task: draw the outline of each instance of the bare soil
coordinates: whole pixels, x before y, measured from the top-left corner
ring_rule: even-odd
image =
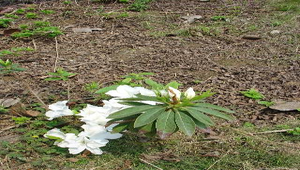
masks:
[[[103,5],[103,13],[116,12],[122,13],[127,5],[118,3],[93,3],[87,0],[78,0],[67,6],[60,1],[48,1],[35,4],[36,10],[47,9],[55,10],[55,14],[40,17],[40,20],[46,20],[63,29],[64,35],[57,37],[57,42],[53,39],[38,37],[31,39],[16,40],[4,35],[0,37],[0,50],[9,49],[13,47],[30,47],[36,50],[16,57],[11,56],[4,59],[11,59],[28,70],[17,73],[20,78],[24,79],[46,104],[50,104],[55,101],[68,99],[66,93],[67,86],[62,82],[51,82],[43,81],[49,72],[53,72],[55,64],[70,72],[77,73],[75,77],[71,78],[71,94],[70,99],[79,103],[91,102],[91,95],[83,89],[84,85],[94,81],[106,86],[111,84],[122,76],[130,73],[151,72],[156,73],[152,78],[157,81],[163,83],[175,80],[183,84],[183,88],[192,87],[199,92],[211,89],[216,93],[208,102],[228,107],[236,111],[237,125],[247,121],[259,125],[269,124],[299,119],[299,112],[293,112],[285,113],[277,111],[272,111],[254,101],[243,96],[239,91],[255,88],[266,96],[267,101],[278,99],[289,101],[300,101],[300,72],[299,27],[299,17],[293,18],[291,23],[278,27],[271,26],[270,21],[283,12],[276,11],[264,1],[226,1],[212,0],[208,2],[202,2],[198,0],[157,0],[151,3],[149,9],[144,12],[128,12],[129,17],[107,17],[97,14],[100,5]],[[1,75],[0,84],[0,98],[20,98],[25,105],[39,102],[25,87],[21,82],[15,80],[9,75]],[[204,18],[189,25],[183,23],[181,16],[200,15]],[[89,33],[74,33],[71,28],[83,28],[82,27],[99,28],[103,30]],[[189,36],[170,34],[159,36],[160,32],[170,32],[185,29],[189,30]],[[212,16],[229,16],[227,21],[212,21]],[[195,26],[203,26],[211,28],[209,33],[194,28]],[[16,28],[19,23],[32,22],[33,20],[20,20],[9,28]],[[247,35],[260,36],[257,40],[243,39]],[[1,125],[1,129],[12,125],[10,120],[7,124]],[[1,122],[9,115],[0,114]],[[274,30],[280,30],[279,34],[269,34]],[[0,28],[0,33],[6,29]]]

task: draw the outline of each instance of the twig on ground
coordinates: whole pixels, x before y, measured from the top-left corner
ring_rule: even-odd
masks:
[[[261,132],[253,133],[254,135],[259,134],[266,134],[277,133],[288,132],[286,131],[291,131],[294,129],[282,129],[284,130],[279,130],[267,131]]]
[[[280,145],[284,147],[289,149],[293,148],[296,149],[300,149],[300,146],[294,143],[290,143],[276,142],[269,140],[268,139],[256,136],[251,133],[238,129],[234,128],[230,128],[233,130],[243,135],[254,137],[252,138],[260,141],[264,143],[265,144],[272,145],[276,145],[274,146]]]
[[[143,163],[145,163],[159,170],[163,170],[163,169],[151,163],[147,162],[147,161],[140,158],[138,159]]]
[[[231,150],[231,149],[227,151],[221,158],[216,161],[205,170],[207,170],[211,169],[215,164],[221,161],[224,157],[228,155],[228,154]]]
[[[37,50],[37,46],[34,39],[32,39],[32,42],[34,46],[35,52]]]
[[[18,125],[13,125],[15,126],[10,126],[2,129],[0,132],[0,133],[4,133],[2,132],[12,129],[16,127],[18,127]]]
[[[54,65],[54,72],[56,72],[58,59],[59,57],[58,48],[58,44],[57,37],[55,37],[55,45],[56,53],[56,57]]]
[[[48,109],[48,107],[41,99],[32,89],[26,81],[26,80],[20,78],[15,74],[14,73],[14,77],[18,80],[25,85],[25,86],[38,100],[43,106],[43,108]]]

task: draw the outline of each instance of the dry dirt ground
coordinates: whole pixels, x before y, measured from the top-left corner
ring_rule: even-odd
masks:
[[[299,40],[300,36],[299,27],[300,19],[298,15],[284,20],[284,16],[288,14],[281,11],[277,11],[265,1],[252,1],[212,0],[208,2],[203,2],[199,0],[157,0],[150,3],[148,11],[142,12],[127,12],[125,16],[120,16],[128,4],[112,3],[93,3],[88,0],[76,0],[77,4],[73,1],[70,5],[63,4],[63,1],[48,1],[34,4],[35,10],[46,9],[54,10],[55,14],[44,16],[34,20],[43,20],[50,21],[54,26],[58,26],[63,30],[64,34],[57,37],[57,41],[41,37],[30,39],[16,40],[4,35],[0,37],[0,50],[9,49],[13,47],[30,47],[36,50],[30,52],[26,52],[19,56],[7,57],[28,70],[16,74],[21,78],[25,80],[46,104],[68,98],[65,92],[67,87],[62,82],[48,82],[43,80],[56,66],[78,74],[70,79],[70,99],[82,103],[90,101],[91,95],[83,89],[84,85],[91,82],[98,82],[104,86],[111,84],[122,76],[130,73],[151,72],[156,73],[152,78],[161,83],[165,83],[175,80],[183,84],[183,88],[192,87],[198,91],[204,91],[210,89],[216,93],[214,97],[209,98],[209,102],[228,107],[236,111],[239,125],[246,121],[259,125],[269,124],[299,119],[299,112],[284,113],[277,111],[272,111],[254,101],[243,96],[240,91],[255,88],[266,96],[265,100],[269,101],[277,99],[288,101],[300,101],[300,57]],[[20,98],[25,105],[39,102],[25,87],[21,82],[15,80],[9,75],[1,75],[0,84],[0,98]],[[186,24],[181,17],[189,15],[201,15],[203,18],[191,24]],[[88,33],[74,33],[72,28],[100,28],[101,30]],[[10,120],[8,115],[1,114],[0,128],[6,128],[12,124],[3,123],[5,118]],[[19,24],[34,21],[29,19],[20,19],[9,27],[16,28]],[[226,20],[212,20],[213,16],[226,16]],[[284,24],[277,26],[271,24],[278,20]],[[257,39],[242,38],[253,34]],[[279,30],[280,33],[270,34],[274,30]],[[6,29],[0,28],[0,33]]]

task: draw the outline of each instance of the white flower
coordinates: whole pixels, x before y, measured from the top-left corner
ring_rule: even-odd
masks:
[[[107,101],[108,100],[103,100],[104,105],[103,108],[108,109],[108,113],[110,114],[123,109],[131,107],[132,106],[125,105],[118,103],[121,101],[115,98],[113,98],[111,99]]]
[[[48,118],[48,120],[53,120],[55,118],[64,116],[73,115],[73,113],[68,107],[66,104],[68,101],[59,101],[59,102],[49,105],[49,109],[51,109],[45,113],[47,114],[45,114]]]
[[[139,94],[146,96],[151,96],[155,97],[156,95],[154,91],[147,89],[143,87],[135,87],[133,88],[137,90]]]
[[[113,97],[120,98],[130,98],[135,97],[135,95],[139,93],[139,90],[127,85],[122,85],[118,86],[116,90],[111,90],[106,93],[104,93]]]
[[[85,123],[92,124],[98,124],[105,125],[110,119],[105,118],[110,114],[110,108],[108,107],[99,107],[91,105],[88,104],[86,108],[82,109],[78,115],[83,117],[79,119]]]
[[[116,139],[121,137],[123,135],[119,133],[112,133],[107,130],[104,126],[98,125],[93,125],[85,124],[87,125],[82,125],[82,129],[83,128],[85,133],[90,139],[100,143],[107,141],[107,139]],[[107,129],[112,129],[112,127],[110,127]]]
[[[63,140],[66,138],[66,135],[58,129],[57,128],[53,128],[55,129],[49,130],[45,135],[44,133],[44,137],[49,138],[59,138]],[[55,142],[56,145],[58,142]]]
[[[189,87],[191,88],[188,88],[186,92],[185,91],[184,95],[187,99],[191,99],[195,97],[196,94],[195,93],[193,89],[194,88]]]
[[[56,143],[55,144],[60,147],[64,148],[68,148],[68,146],[76,141],[78,137],[73,133],[66,133],[65,135],[65,139],[64,137],[63,141]]]
[[[168,93],[171,98],[172,101],[175,102],[179,102],[180,101],[181,93],[180,91],[174,88],[170,87],[168,87]]]
[[[101,149],[99,148],[104,146],[109,142],[106,140],[102,140],[100,143],[100,140],[96,141],[89,139],[84,132],[81,132],[76,139],[72,141],[72,142],[67,145],[68,149],[71,154],[77,154],[85,150],[85,149],[90,151],[90,152],[94,154],[99,155],[103,153]]]

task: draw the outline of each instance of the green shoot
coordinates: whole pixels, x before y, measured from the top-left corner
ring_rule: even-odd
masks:
[[[263,97],[265,96],[261,94],[261,93],[254,89],[249,89],[251,90],[244,91],[240,91],[240,93],[241,93],[245,96],[252,99],[257,100],[265,98]]]

